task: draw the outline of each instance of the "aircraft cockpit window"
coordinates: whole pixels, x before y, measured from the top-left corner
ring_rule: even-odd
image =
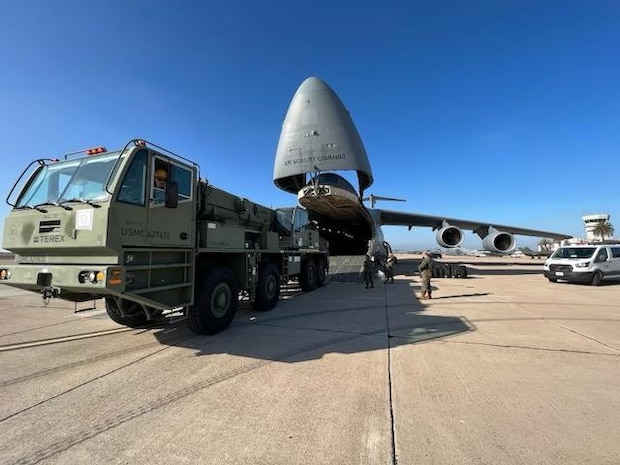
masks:
[[[318,178],[313,178],[311,182],[315,182],[315,179],[321,184],[325,184],[341,188],[347,190],[351,192],[355,192],[355,189],[351,183],[340,175],[336,173],[327,172],[329,173],[321,173]]]

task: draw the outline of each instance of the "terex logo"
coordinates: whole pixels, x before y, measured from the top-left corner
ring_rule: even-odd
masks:
[[[63,234],[54,234],[52,235],[46,235],[34,236],[33,239],[33,243],[56,243],[65,242],[65,235]]]
[[[39,224],[39,236],[32,236],[32,242],[37,244],[58,243],[65,242],[65,234],[53,234],[47,235],[47,234],[59,231],[61,222],[58,220],[42,220]]]

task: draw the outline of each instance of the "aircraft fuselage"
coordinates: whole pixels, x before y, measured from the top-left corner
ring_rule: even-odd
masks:
[[[367,209],[363,204],[355,190],[344,178],[335,173],[323,173],[314,178],[298,192],[298,201],[308,212],[310,220],[314,220],[319,226],[321,233],[330,243],[330,255],[356,255],[370,252],[373,256],[385,254],[383,246],[383,235],[378,223],[371,210]]]

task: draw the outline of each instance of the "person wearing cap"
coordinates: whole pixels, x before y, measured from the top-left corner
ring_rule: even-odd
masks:
[[[428,250],[423,253],[423,258],[418,267],[418,271],[420,272],[421,282],[422,280],[421,288],[422,294],[420,299],[432,299],[432,292],[431,279],[434,262]]]
[[[165,190],[166,188],[167,177],[167,173],[165,169],[161,168],[160,168],[155,171],[154,183],[154,187],[157,188]]]
[[[167,172],[164,168],[159,168],[155,170],[154,181],[154,203],[163,203],[165,200],[165,194],[167,182]]]

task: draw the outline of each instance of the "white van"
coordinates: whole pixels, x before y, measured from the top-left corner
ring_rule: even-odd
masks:
[[[603,280],[620,279],[620,243],[618,244],[601,244],[573,245],[558,248],[544,263],[544,275],[552,282],[562,281],[589,283],[596,286],[601,285]]]

